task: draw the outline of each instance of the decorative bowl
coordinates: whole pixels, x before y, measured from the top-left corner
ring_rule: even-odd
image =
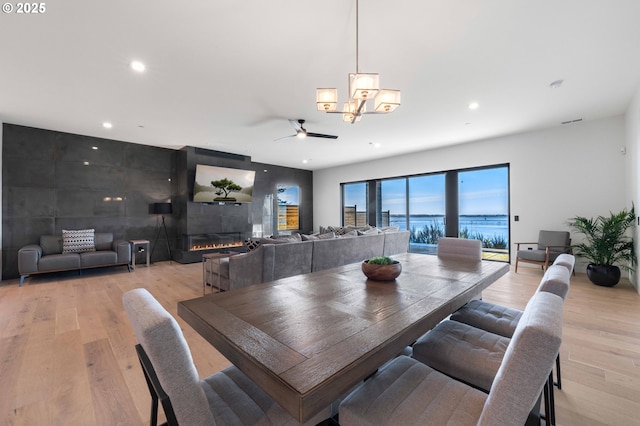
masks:
[[[394,260],[392,264],[383,265],[377,264],[369,264],[367,259],[362,264],[362,270],[364,274],[368,278],[372,280],[379,281],[392,281],[396,279],[400,274],[402,270],[402,266],[400,262]]]

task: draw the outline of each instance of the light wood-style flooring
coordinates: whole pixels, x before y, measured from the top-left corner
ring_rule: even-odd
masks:
[[[150,399],[134,349],[135,341],[121,304],[124,291],[138,287],[145,287],[179,320],[191,349],[200,376],[210,375],[230,364],[176,315],[177,301],[198,297],[202,294],[202,264],[183,265],[175,262],[160,262],[149,267],[141,266],[129,274],[125,268],[111,268],[75,273],[64,273],[32,277],[20,288],[17,280],[3,281],[0,286],[0,425],[143,425],[149,422]],[[563,389],[556,392],[557,425],[640,425],[640,296],[626,280],[612,289],[593,286],[583,274],[576,274],[565,304],[565,324],[561,354]],[[541,270],[522,267],[517,275],[512,270],[483,293],[484,300],[522,309],[534,292],[542,275]]]

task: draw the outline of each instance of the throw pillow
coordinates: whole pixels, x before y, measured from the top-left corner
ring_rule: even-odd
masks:
[[[321,240],[324,239],[333,239],[336,237],[334,232],[326,232],[328,233],[319,234],[321,233],[306,235],[301,235],[303,241]]]
[[[354,230],[347,232],[341,235],[336,235],[336,237],[349,237],[358,236],[358,231]]]
[[[399,226],[386,226],[388,227],[383,227],[379,228],[382,232],[386,233],[387,232],[399,232]]]
[[[63,253],[77,253],[95,251],[94,229],[84,229],[82,230],[62,230],[63,242]]]
[[[248,239],[245,241],[245,245],[246,247],[248,252],[250,252],[257,249],[260,246],[261,242],[260,240],[254,240]]]
[[[357,230],[358,235],[368,235],[382,233],[377,228],[373,227],[367,230]]]

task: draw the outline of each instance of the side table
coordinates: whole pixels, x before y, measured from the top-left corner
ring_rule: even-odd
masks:
[[[146,252],[146,266],[149,267],[150,265],[150,240],[130,240],[132,247],[132,256],[131,265],[133,269],[135,269],[136,263],[136,257],[138,250],[141,252]]]
[[[214,286],[216,287],[218,291],[222,291],[220,287],[221,283],[221,273],[220,268],[221,260],[241,253],[239,252],[227,251],[225,252],[219,252],[204,254],[202,255],[203,271],[203,296],[206,292],[206,286],[210,285],[212,294]],[[217,269],[215,272],[213,266],[217,264]],[[214,284],[214,275],[218,276],[217,277]]]

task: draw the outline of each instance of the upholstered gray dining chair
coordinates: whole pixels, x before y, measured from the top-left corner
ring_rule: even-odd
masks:
[[[506,307],[481,300],[472,300],[452,314],[450,319],[459,322],[502,336],[511,338],[522,315],[522,310]],[[573,271],[575,260],[574,255],[563,255],[556,259],[555,263],[547,269],[536,291],[541,291],[553,293],[565,300],[570,288],[571,271]],[[556,386],[561,389],[561,377],[560,356],[556,360]]]
[[[530,263],[540,265],[543,270],[546,270],[549,265],[553,263],[558,256],[563,253],[572,254],[570,234],[568,231],[556,231],[540,230],[537,242],[522,242],[516,243],[516,256],[515,271],[517,274],[519,262]],[[522,249],[521,246],[533,246]]]
[[[147,290],[140,288],[126,292],[123,296],[123,305],[139,344],[137,349],[152,396],[152,406],[151,421],[154,426],[158,398],[162,401],[168,425],[211,425],[215,424],[236,425],[271,424],[293,425],[299,423],[237,368],[232,366],[201,380],[193,363],[190,350],[177,322]],[[331,408],[327,407],[306,424],[314,425],[332,416]]]
[[[339,414],[340,424],[344,426],[365,425],[413,425],[436,424],[475,425],[523,425],[534,407],[547,380],[556,355],[560,347],[562,332],[562,298],[550,293],[538,293],[534,298],[534,307],[523,314],[516,330],[507,347],[488,394],[460,381],[456,380],[415,359],[403,356],[394,359],[346,397],[340,405]]]
[[[437,249],[437,256],[440,258],[453,258],[467,260],[478,261],[482,261],[482,243],[480,240],[449,237],[443,237],[438,240]]]

